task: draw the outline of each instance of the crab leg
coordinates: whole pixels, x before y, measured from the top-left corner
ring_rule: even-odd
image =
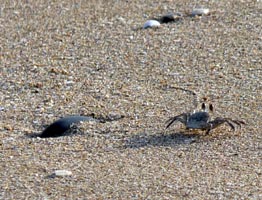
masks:
[[[212,121],[209,122],[210,126],[206,132],[206,134],[209,134],[210,131],[215,128],[223,124],[223,123],[227,123],[231,128],[234,132],[235,130],[235,128],[234,123],[241,127],[241,124],[245,124],[245,122],[236,120],[233,120],[229,118],[222,118],[218,117]]]
[[[188,114],[184,113],[182,114],[181,114],[177,116],[171,118],[166,121],[166,123],[168,123],[168,125],[166,127],[166,129],[170,127],[175,121],[178,121],[184,124],[186,124],[187,115]]]
[[[229,118],[225,118],[225,119],[234,123],[241,127],[241,125],[245,125],[246,123],[243,121],[237,120],[233,120]]]

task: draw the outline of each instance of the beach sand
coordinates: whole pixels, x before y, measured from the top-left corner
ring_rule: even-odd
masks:
[[[41,1],[37,0],[17,3],[8,0],[2,3],[0,13],[0,119],[0,199],[174,199],[262,199],[262,73],[262,1],[192,1],[188,0],[166,1],[144,1],[140,0],[128,1],[101,0],[93,1]],[[247,124],[233,132],[228,125],[223,125],[213,130],[207,135],[200,131],[185,131],[184,126],[178,123],[166,130],[165,123],[170,117],[194,110],[194,96],[178,88],[194,91],[197,95],[199,104],[204,99],[215,107],[212,117],[226,117],[245,121]],[[82,134],[74,134],[63,137],[42,139],[34,136],[41,133],[47,125],[62,117],[70,115],[88,115],[92,113],[97,116],[125,116],[117,121],[102,123],[92,121],[80,123],[78,130]],[[162,24],[159,28],[142,30],[139,28],[149,19],[160,16],[170,12],[184,13],[183,18],[174,23]],[[210,15],[199,17],[187,17],[187,14],[199,5],[210,9]],[[53,174],[57,170],[69,170],[71,175],[57,176]]]

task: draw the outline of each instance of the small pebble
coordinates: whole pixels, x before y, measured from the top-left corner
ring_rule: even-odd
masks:
[[[42,134],[38,136],[42,138],[54,137],[58,137],[63,136],[66,131],[69,130],[70,130],[72,124],[74,124],[78,123],[82,121],[98,121],[100,120],[96,120],[93,116],[68,116],[57,120],[47,127],[42,133]]]
[[[65,81],[65,83],[67,86],[71,86],[74,85],[75,82],[70,80],[69,81]]]
[[[10,131],[14,130],[12,129],[14,128],[10,125],[7,124],[3,126],[5,130]]]
[[[161,17],[160,17],[158,21],[161,23],[168,23],[177,21],[181,19],[182,18],[182,14],[180,13],[169,13],[165,15],[164,15]]]
[[[191,12],[191,16],[204,15],[210,14],[208,13],[210,12],[209,9],[205,8],[197,8],[193,9],[193,11]]]
[[[56,176],[68,176],[72,175],[72,172],[68,170],[58,170],[54,171],[53,175]]]
[[[155,27],[159,27],[160,26],[160,22],[159,22],[156,20],[148,20],[148,22],[147,20],[143,26],[143,30],[144,29]]]

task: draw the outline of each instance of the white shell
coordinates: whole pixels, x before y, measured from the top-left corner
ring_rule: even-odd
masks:
[[[155,27],[159,27],[160,25],[160,23],[156,20],[148,20],[148,22],[147,20],[143,26],[143,29]]]
[[[196,8],[194,9],[193,9],[192,13],[190,14],[194,16],[197,15],[206,15],[210,12],[209,9],[205,8]]]
[[[56,176],[68,176],[72,175],[72,172],[67,170],[56,170],[56,172],[55,170],[53,174]]]

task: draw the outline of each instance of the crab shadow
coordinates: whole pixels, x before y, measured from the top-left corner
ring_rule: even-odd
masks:
[[[188,145],[197,142],[201,135],[194,133],[176,132],[178,133],[173,133],[169,134],[165,133],[158,133],[150,135],[145,133],[139,134],[138,134],[127,139],[125,143],[125,148],[140,148],[148,146],[170,146],[172,147],[180,145]]]

